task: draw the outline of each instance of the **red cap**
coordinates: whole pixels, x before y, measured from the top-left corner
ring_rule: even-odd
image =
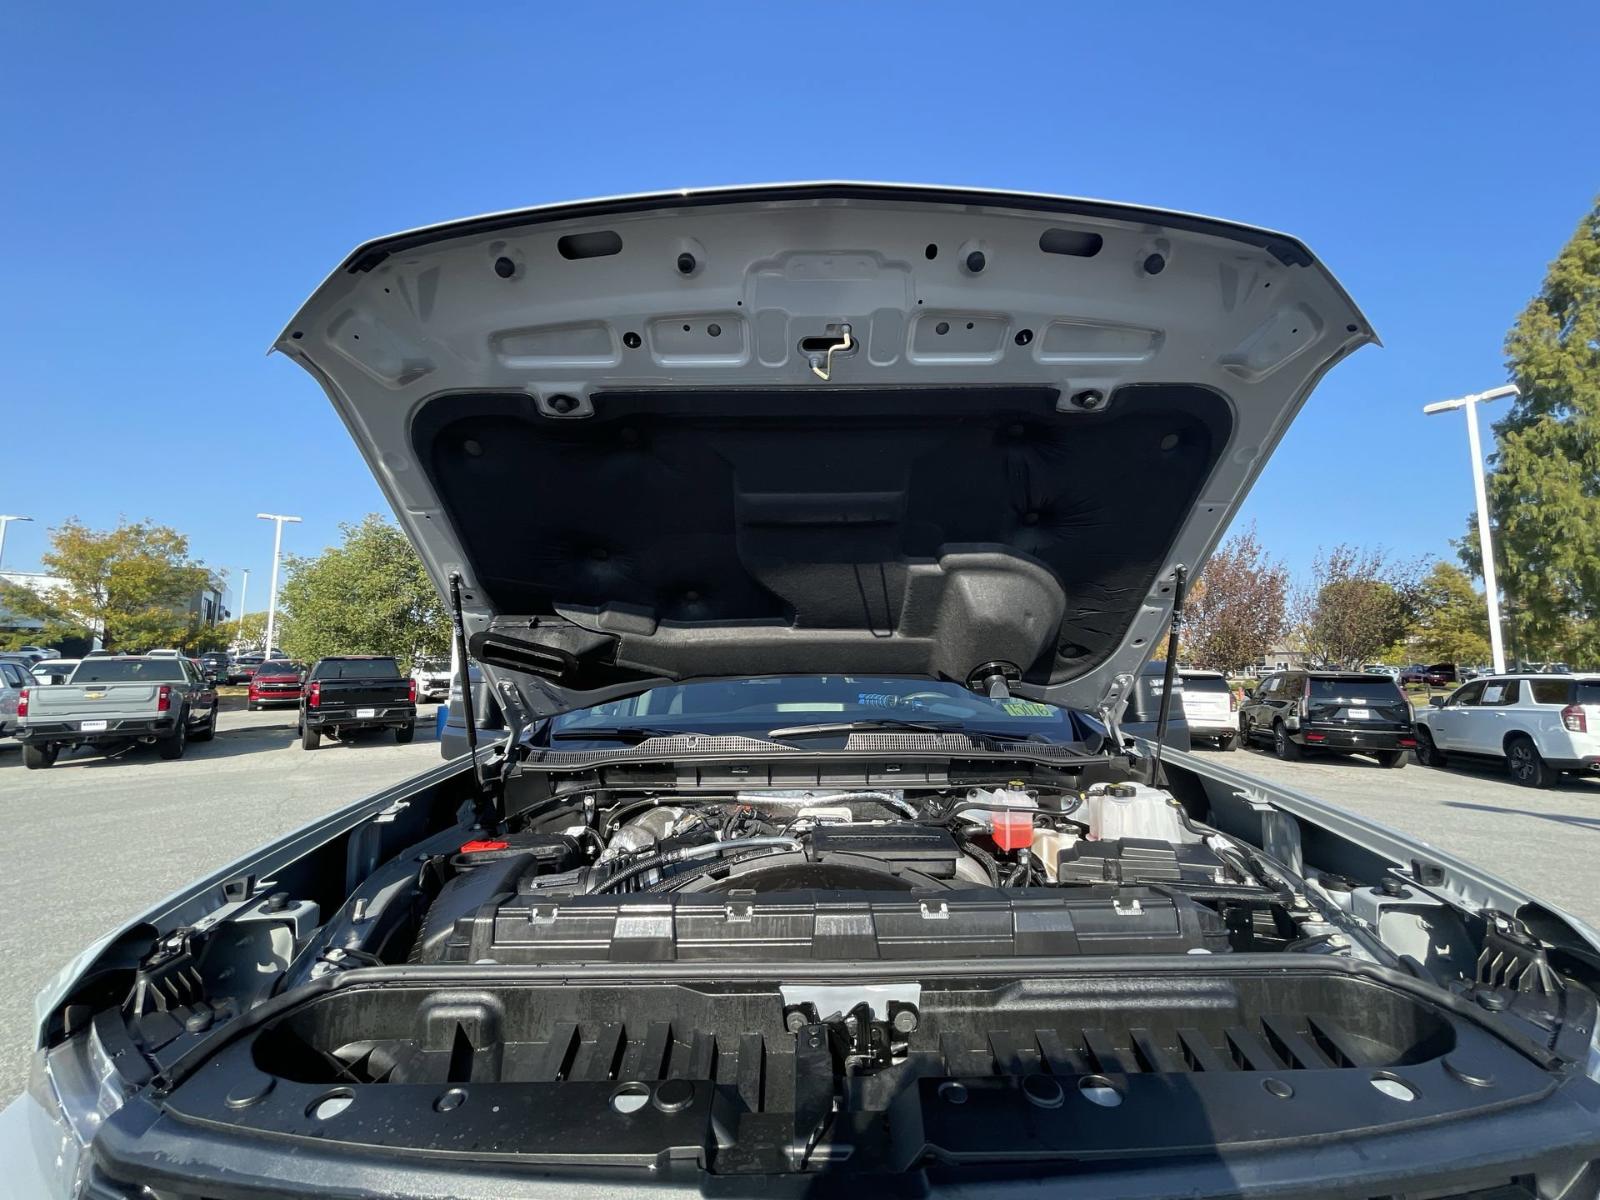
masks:
[[[1021,812],[994,812],[992,816],[994,841],[1001,850],[1012,851],[1031,847],[1033,840],[1033,822],[1030,814]]]
[[[503,850],[509,848],[509,842],[501,840],[474,840],[463,844],[460,848],[460,853],[472,853]]]

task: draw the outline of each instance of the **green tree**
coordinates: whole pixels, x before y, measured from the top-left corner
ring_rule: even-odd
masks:
[[[416,657],[448,654],[449,621],[440,598],[411,545],[399,529],[374,513],[357,523],[342,525],[343,543],[316,556],[289,559],[287,580],[280,593],[280,611],[288,616],[278,643],[294,658],[310,661],[326,655],[369,653],[394,655],[407,665]]]
[[[1253,526],[1229,539],[1212,555],[1194,584],[1186,603],[1182,642],[1183,657],[1198,666],[1231,672],[1247,669],[1263,657],[1284,629],[1289,579],[1287,569],[1264,553]]]
[[[212,633],[187,611],[190,600],[210,579],[205,566],[189,557],[187,537],[170,528],[145,522],[123,522],[111,531],[92,530],[74,518],[50,531],[50,548],[40,559],[46,573],[59,577],[61,585],[44,594],[6,583],[0,602],[8,610],[44,622],[45,631],[29,635],[30,640],[52,641],[71,636],[99,637],[106,648],[134,650],[166,645],[195,651]]]
[[[1486,663],[1490,656],[1486,603],[1483,594],[1473,587],[1471,580],[1464,571],[1448,563],[1438,562],[1422,584],[1422,614],[1418,631],[1414,639],[1415,648],[1427,661],[1448,661],[1464,664]]]
[[[265,609],[256,612],[244,614],[242,619],[237,618],[228,625],[228,645],[235,645],[242,651],[262,652],[265,648],[265,636],[268,614]],[[288,634],[288,615],[280,611],[277,615],[275,636],[281,647]]]
[[[1548,270],[1542,289],[1524,310],[1506,339],[1507,365],[1521,393],[1507,416],[1495,425],[1497,447],[1488,481],[1490,508],[1496,523],[1495,547],[1522,657],[1586,662],[1600,661],[1600,203],[1595,204]],[[1477,539],[1471,536],[1463,556],[1474,563]]]

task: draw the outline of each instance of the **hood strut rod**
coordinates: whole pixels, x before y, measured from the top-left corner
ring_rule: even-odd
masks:
[[[474,802],[475,822],[484,829],[493,829],[498,822],[489,787],[485,781],[478,754],[477,733],[461,595],[462,579],[460,572],[452,572],[449,578],[449,586],[454,638],[460,669],[460,681],[467,740],[477,792]]]
[[[1164,670],[1164,680],[1157,721],[1156,740],[1151,769],[1151,785],[1165,784],[1165,777],[1162,768],[1162,757],[1169,721],[1181,627],[1183,623],[1187,572],[1186,566],[1179,564],[1174,569],[1173,605]]]

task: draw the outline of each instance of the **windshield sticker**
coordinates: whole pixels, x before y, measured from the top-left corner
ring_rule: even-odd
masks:
[[[1008,715],[1020,717],[1051,717],[1055,716],[1055,710],[1048,705],[1028,700],[1011,699],[1002,702],[1002,707]]]
[[[863,707],[893,707],[900,703],[900,698],[895,695],[884,693],[858,693],[857,704]]]

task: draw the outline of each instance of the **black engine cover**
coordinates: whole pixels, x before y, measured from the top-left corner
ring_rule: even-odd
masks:
[[[424,961],[509,964],[689,961],[834,961],[1009,958],[1033,955],[1181,954],[1193,949],[1225,952],[1228,938],[1216,914],[1183,898],[1143,888],[1107,886],[1069,890],[968,888],[902,892],[817,890],[576,896],[558,899],[523,893],[485,904],[456,921],[448,939],[427,942]]]

